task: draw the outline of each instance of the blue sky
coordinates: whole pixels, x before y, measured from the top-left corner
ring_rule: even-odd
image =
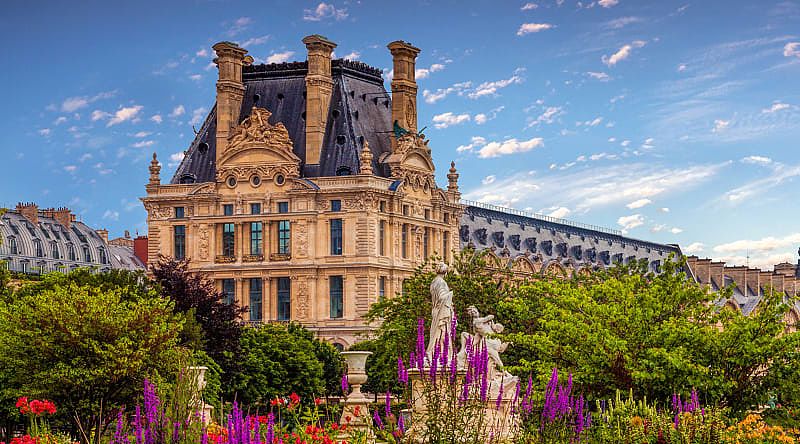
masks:
[[[457,161],[463,197],[618,229],[633,237],[681,245],[686,253],[766,267],[783,260],[796,261],[800,237],[800,205],[797,198],[800,169],[800,1],[698,1],[568,0],[465,2],[289,2],[191,1],[147,2],[4,2],[0,25],[5,90],[0,105],[0,143],[4,167],[0,205],[12,206],[18,201],[36,201],[42,206],[70,206],[91,226],[109,228],[114,236],[126,229],[146,233],[145,213],[138,199],[144,194],[149,157],[155,150],[163,163],[162,178],[168,180],[215,97],[211,44],[230,39],[244,45],[259,62],[305,59],[302,37],[316,32],[337,42],[336,56],[355,58],[390,73],[391,59],[385,44],[396,39],[408,40],[423,50],[418,59],[419,126],[426,126],[442,186],[450,159]]]

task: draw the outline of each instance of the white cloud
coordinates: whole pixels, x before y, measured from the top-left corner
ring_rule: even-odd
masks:
[[[630,56],[631,52],[634,48],[640,48],[645,46],[646,42],[638,40],[628,44],[624,45],[616,52],[610,56],[604,56],[600,59],[608,66],[613,66],[622,61],[626,59]]]
[[[189,79],[196,82],[202,80],[202,75],[198,74],[194,74],[189,76]]]
[[[558,207],[547,213],[547,216],[562,219],[568,216],[571,212],[571,210],[566,207],[561,206],[563,207]]]
[[[705,244],[704,244],[700,242],[694,242],[683,248],[682,249],[682,253],[693,255],[702,252],[705,248]]]
[[[91,115],[91,120],[94,121],[103,120],[108,118],[112,116],[108,113],[100,110],[94,110]]]
[[[517,32],[517,36],[523,36],[527,34],[534,33],[550,29],[554,27],[554,25],[547,23],[525,23],[520,26]]]
[[[779,248],[793,247],[800,243],[800,233],[794,233],[792,234],[778,238],[770,236],[755,240],[738,240],[733,242],[721,244],[713,247],[713,251],[717,253],[736,253],[749,251],[756,252],[766,252],[773,251]]]
[[[626,147],[630,145],[630,140],[624,140],[619,144],[623,147]]]
[[[784,47],[783,55],[786,57],[796,57],[800,58],[800,42],[788,42]]]
[[[287,51],[278,53],[273,53],[265,59],[267,64],[276,63],[280,63],[287,62],[295,53],[292,51]]]
[[[667,207],[663,207],[659,209],[660,212],[665,213],[669,213],[670,211],[671,210]]]
[[[478,152],[479,157],[484,158],[491,158],[506,155],[525,152],[532,150],[532,149],[544,146],[543,138],[537,137],[524,141],[519,141],[516,139],[510,139],[500,142],[490,142],[483,146]]]
[[[670,229],[670,232],[673,234],[678,234],[684,231],[682,229],[677,227],[674,227]]]
[[[461,145],[456,148],[457,152],[473,151],[473,148],[485,145],[487,142],[485,138],[478,136],[473,136],[470,143],[466,145]]]
[[[774,161],[769,164],[771,167],[769,172],[765,177],[751,181],[741,186],[728,191],[723,196],[723,200],[734,206],[745,201],[750,198],[759,196],[789,180],[793,179],[800,176],[800,165],[787,165]]]
[[[489,113],[479,113],[474,116],[474,121],[479,125],[485,124],[487,121],[495,119],[498,113],[504,109],[504,105],[491,110]]]
[[[261,45],[265,43],[270,39],[270,35],[263,35],[265,36],[253,37],[248,39],[241,43],[240,42],[240,46],[244,48]]]
[[[77,166],[73,165],[67,165],[63,167],[63,170],[68,173],[73,173],[77,171]]]
[[[107,220],[118,221],[119,219],[119,213],[118,211],[106,210],[103,215],[102,218]]]
[[[588,71],[587,75],[592,78],[598,80],[602,82],[607,82],[607,81],[611,80],[611,78],[607,73],[603,72],[596,72]]]
[[[202,48],[196,52],[195,55],[197,57],[207,57],[209,54],[207,48]]]
[[[441,114],[435,115],[432,119],[436,128],[441,129],[447,128],[447,127],[460,124],[467,122],[471,120],[471,116],[468,114],[459,114],[457,115],[451,112],[447,112]]]
[[[151,146],[155,144],[156,143],[152,140],[143,140],[145,141],[140,141],[133,144],[132,147],[137,148],[143,148]]]
[[[741,162],[750,164],[754,164],[767,165],[773,162],[771,158],[762,156],[752,155],[741,159]]]
[[[484,82],[477,86],[474,91],[469,92],[467,96],[472,99],[476,99],[488,95],[496,95],[498,89],[504,88],[513,84],[518,84],[523,82],[523,78],[520,75],[516,74],[509,78],[490,82]]]
[[[646,149],[650,149],[654,148],[654,144],[655,140],[654,138],[647,138],[643,143],[641,146],[641,148]]]
[[[162,123],[163,119],[161,115],[158,114],[151,116],[150,120],[158,124]]]
[[[652,200],[645,198],[641,199],[639,199],[630,203],[626,205],[627,208],[632,209],[637,209],[645,206],[652,203]]]
[[[678,72],[683,72],[687,69],[687,65],[685,64],[679,64],[678,68],[677,69]]]
[[[142,106],[138,105],[133,106],[121,108],[115,112],[113,116],[109,121],[106,126],[109,127],[126,121],[135,120],[139,113],[143,108]]]
[[[618,218],[617,223],[621,226],[626,230],[629,230],[644,224],[644,219],[642,215],[638,214],[634,214],[629,216],[623,216]]]
[[[778,102],[774,103],[773,103],[771,107],[762,110],[762,113],[773,113],[784,110],[790,108],[790,105],[784,103]]]
[[[151,132],[144,131],[140,131],[136,133],[135,132],[134,137],[139,138],[143,138],[148,136],[152,134]]]
[[[240,17],[235,20],[231,23],[225,23],[226,26],[228,26],[227,35],[234,36],[239,34],[248,28],[253,23],[253,19],[249,17]]]
[[[431,73],[441,71],[445,69],[446,65],[441,63],[435,63],[426,68],[419,68],[415,69],[415,79],[423,79],[428,77]]]
[[[359,51],[355,51],[355,50],[347,54],[342,57],[342,58],[350,60],[357,60],[361,57],[361,53]]]
[[[337,8],[332,4],[328,4],[324,2],[320,2],[314,9],[304,9],[303,20],[316,22],[328,19],[332,19],[339,21],[347,18],[348,14],[346,9]]]
[[[55,125],[59,125],[62,123],[64,123],[68,121],[67,117],[61,116],[60,116],[52,123]]]
[[[45,137],[49,137],[50,136],[52,132],[50,128],[43,128],[37,131],[41,136]]]
[[[556,118],[564,113],[562,107],[547,107],[537,118],[530,121],[526,127],[527,128],[533,127],[543,123],[550,124],[554,122]]]
[[[618,4],[620,2],[617,0],[599,0],[598,3],[601,6],[605,8],[610,8]]]
[[[85,153],[79,157],[79,162],[83,163],[84,162],[92,159],[93,157],[94,156],[90,153]]]
[[[587,126],[592,127],[598,126],[603,121],[603,117],[596,117],[596,118],[590,121],[587,121],[583,122],[583,125]]]
[[[169,157],[168,166],[169,168],[173,168],[180,164],[180,163],[183,159],[185,155],[186,154],[182,151],[171,154]]]
[[[192,114],[192,118],[190,122],[191,125],[196,125],[200,124],[205,116],[207,109],[203,107],[202,107],[195,109]]]
[[[178,105],[178,106],[174,108],[172,112],[169,115],[170,118],[176,118],[185,114],[185,107],[182,105]]]
[[[538,4],[528,2],[530,3],[527,3],[520,8],[523,11],[534,10],[538,8]]]
[[[606,22],[605,27],[611,29],[619,29],[633,23],[641,22],[642,20],[641,18],[632,16],[627,16],[614,19]]]
[[[729,127],[731,122],[728,120],[716,119],[714,122],[714,127],[711,132],[718,133],[722,131],[723,131]]]
[[[61,110],[64,112],[73,112],[85,107],[98,100],[112,98],[116,93],[116,91],[100,92],[99,94],[92,96],[85,96],[71,97],[64,100],[61,105]]]
[[[496,176],[492,175],[488,175],[482,180],[482,184],[485,185],[487,185],[492,183],[496,180]]]

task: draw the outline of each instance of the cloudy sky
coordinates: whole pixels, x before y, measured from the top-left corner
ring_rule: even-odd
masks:
[[[138,198],[144,194],[149,157],[155,150],[164,167],[162,177],[169,178],[214,99],[216,72],[210,46],[223,39],[240,43],[261,63],[305,59],[302,36],[319,32],[339,44],[335,56],[360,60],[389,72],[391,59],[385,44],[400,38],[422,48],[418,63],[420,127],[427,126],[440,184],[444,184],[448,161],[456,160],[465,198],[623,230],[628,236],[665,243],[678,243],[688,253],[765,267],[784,260],[796,262],[800,237],[800,1],[699,1],[567,0],[462,2],[458,1],[386,2],[370,1],[294,2],[238,1],[44,2],[5,1],[0,19],[4,92],[0,107],[0,144],[4,166],[0,206],[12,206],[18,201],[36,201],[42,206],[70,206],[91,226],[109,228],[114,236],[126,229],[146,233],[145,213]]]

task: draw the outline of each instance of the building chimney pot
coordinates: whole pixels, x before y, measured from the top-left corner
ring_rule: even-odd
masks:
[[[25,203],[19,202],[16,207],[16,211],[22,215],[27,219],[34,224],[38,224],[38,205],[34,203],[30,202]]]
[[[399,40],[387,44],[393,58],[393,77],[391,82],[392,100],[392,126],[396,123],[401,127],[412,132],[417,133],[417,92],[418,88],[415,78],[415,70],[416,58],[421,50],[406,42]],[[394,150],[396,147],[396,140],[393,136],[392,141]]]
[[[242,79],[242,68],[246,61],[247,51],[234,43],[224,41],[216,44],[212,47],[217,56],[214,60],[218,67],[217,95],[216,102],[217,125],[216,130],[216,160],[219,168],[219,162],[227,147],[229,133],[239,122],[240,113],[245,89]]]
[[[307,64],[308,68],[305,80],[306,87],[305,148],[305,164],[317,169],[320,162],[322,146],[325,134],[328,112],[334,84],[331,71],[331,61],[332,53],[337,45],[321,35],[314,35],[305,36],[302,41],[307,49]]]

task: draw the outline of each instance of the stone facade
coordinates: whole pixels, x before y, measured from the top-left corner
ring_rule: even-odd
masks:
[[[253,66],[245,50],[225,41],[214,45],[219,73],[216,104],[170,183],[161,184],[160,166],[154,154],[143,202],[148,214],[148,263],[160,255],[190,258],[191,270],[204,273],[216,282],[219,290],[250,309],[244,319],[252,322],[297,321],[318,332],[321,337],[346,348],[371,329],[362,319],[372,303],[401,291],[402,283],[427,256],[449,256],[459,248],[458,229],[464,206],[460,205],[456,173],[452,167],[448,189],[436,186],[429,142],[416,131],[416,100],[413,62],[419,50],[402,41],[389,44],[394,57],[402,57],[408,69],[396,73],[392,88],[402,87],[407,107],[391,107],[378,70],[356,62],[330,59],[335,44],[318,35],[302,39],[308,49],[308,62]],[[404,122],[407,126],[391,132],[392,122]]]

